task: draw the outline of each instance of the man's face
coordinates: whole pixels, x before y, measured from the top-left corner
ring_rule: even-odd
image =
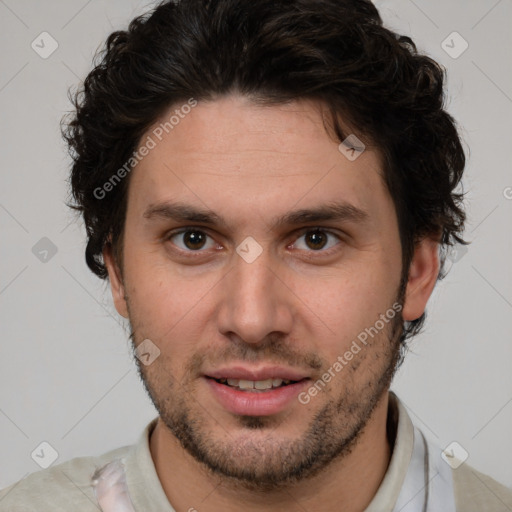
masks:
[[[160,142],[150,129],[147,133],[158,143],[131,173],[124,239],[123,282],[117,286],[111,261],[109,267],[117,310],[130,319],[136,346],[148,338],[161,352],[150,365],[139,364],[141,375],[162,420],[192,455],[219,474],[230,475],[248,484],[274,485],[313,474],[337,455],[348,452],[389,385],[398,352],[397,333],[402,318],[397,312],[394,320],[381,321],[397,300],[401,273],[401,248],[394,205],[383,181],[379,155],[369,147],[355,160],[348,159],[326,133],[317,105],[305,102],[269,107],[256,106],[243,97],[233,96],[207,103],[199,102]],[[171,215],[174,202],[191,209],[213,211],[221,220],[174,220]],[[300,210],[316,210],[339,204],[339,219],[285,218]],[[280,386],[279,378],[298,382],[270,389],[241,390],[258,381],[257,387]],[[349,361],[344,356],[356,340],[360,350]],[[308,392],[317,380],[324,380],[316,394]],[[367,328],[366,345],[357,339]]]

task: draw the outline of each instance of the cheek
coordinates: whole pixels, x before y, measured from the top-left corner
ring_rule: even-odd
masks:
[[[208,294],[214,292],[214,288],[219,276],[205,274],[201,277],[184,276],[174,271],[172,266],[165,262],[159,262],[149,256],[132,252],[130,257],[125,262],[128,303],[130,310],[130,319],[138,337],[146,337],[158,344],[163,346],[172,340],[173,350],[181,350],[188,346],[192,346],[200,338],[199,333],[203,324],[201,320],[205,314],[202,310],[208,303]]]
[[[383,267],[383,263],[376,262],[366,262],[359,268],[352,267],[350,271],[338,269],[315,279],[301,279],[295,288],[297,294],[302,300],[302,313],[310,320],[309,325],[316,334],[312,337],[317,346],[315,348],[325,354],[326,358],[334,359],[339,355],[344,353],[361,332],[373,326],[379,320],[380,316],[390,310],[395,302],[399,276],[397,272],[391,274],[388,269]]]

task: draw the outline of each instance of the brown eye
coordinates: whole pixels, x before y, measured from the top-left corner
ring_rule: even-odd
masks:
[[[206,238],[205,234],[198,231],[188,231],[184,233],[183,241],[186,247],[193,250],[202,248],[204,246]]]
[[[322,249],[326,245],[327,241],[327,237],[324,232],[318,231],[314,231],[312,232],[308,232],[305,236],[306,244],[312,249]]]
[[[307,230],[304,230],[295,243],[293,244],[294,248],[311,252],[330,253],[331,248],[332,248],[339,244],[341,240],[338,236],[331,232],[321,229],[311,229]]]
[[[180,249],[186,252],[203,252],[202,249],[212,248],[214,245],[214,241],[203,231],[195,229],[188,229],[173,233],[171,233],[165,240],[170,241]],[[211,246],[207,246],[209,237]]]

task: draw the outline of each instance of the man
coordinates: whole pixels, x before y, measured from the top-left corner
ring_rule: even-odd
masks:
[[[443,71],[434,61],[417,53],[412,41],[383,28],[378,12],[368,0],[306,0],[275,2],[268,0],[187,0],[165,3],[109,37],[102,60],[88,76],[65,134],[74,158],[71,179],[75,207],[82,212],[87,228],[86,264],[100,277],[109,279],[116,310],[130,322],[138,369],[159,416],[147,426],[136,446],[116,449],[99,457],[77,458],[30,476],[0,493],[0,510],[161,512],[166,511],[494,511],[512,509],[512,492],[466,464],[448,463],[412,422],[401,402],[388,388],[403,358],[406,339],[420,331],[427,302],[440,274],[446,248],[462,241],[465,216],[457,190],[466,160],[453,120],[443,109]]]

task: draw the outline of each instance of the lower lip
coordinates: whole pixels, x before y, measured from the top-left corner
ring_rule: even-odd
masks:
[[[295,383],[266,391],[255,392],[239,390],[218,382],[212,378],[205,378],[215,397],[224,409],[236,415],[259,416],[267,416],[276,414],[282,411],[292,402],[297,399],[299,393],[308,383],[310,379],[305,379]]]

